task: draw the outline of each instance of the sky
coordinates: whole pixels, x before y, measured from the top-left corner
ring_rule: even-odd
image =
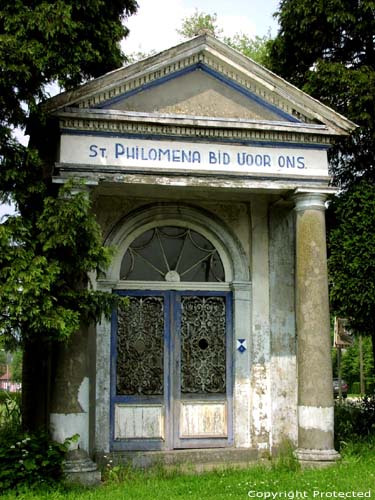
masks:
[[[217,23],[223,30],[225,35],[231,36],[236,33],[243,33],[249,36],[262,36],[267,34],[270,28],[272,36],[276,35],[277,29],[277,22],[272,15],[278,8],[279,0],[161,0],[138,0],[139,7],[138,13],[127,20],[126,25],[130,30],[130,34],[122,45],[125,53],[131,53],[141,51],[146,53],[152,50],[161,51],[179,43],[181,39],[175,30],[180,27],[184,18],[193,15],[195,10],[209,14],[217,13]]]
[[[159,52],[179,43],[182,39],[175,30],[181,27],[183,19],[192,15],[196,10],[209,14],[217,14],[217,23],[225,35],[231,36],[238,32],[251,36],[265,36],[270,30],[273,37],[277,32],[277,21],[273,18],[273,14],[278,8],[279,0],[162,0],[138,0],[139,8],[137,14],[129,17],[125,24],[130,29],[130,33],[122,45],[125,54],[130,54],[136,52],[142,52],[147,53],[153,50]],[[7,205],[0,205],[0,219],[5,214],[13,213],[14,209]],[[21,136],[17,134],[19,140],[26,144],[28,139],[21,140]]]

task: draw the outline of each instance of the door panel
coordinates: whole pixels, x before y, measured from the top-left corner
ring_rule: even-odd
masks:
[[[163,405],[129,404],[117,404],[115,407],[115,439],[157,439],[164,440],[165,437],[164,426]]]
[[[112,398],[111,413],[112,449],[125,449],[134,450],[213,447],[227,446],[231,444],[232,401],[230,356],[231,336],[231,294],[224,292],[180,292],[172,291],[150,292],[121,292],[129,297],[129,306],[120,309],[113,315]]]
[[[169,321],[170,315],[169,294],[165,292],[121,292],[119,294],[128,296],[128,305],[120,308],[113,315],[111,391],[112,395],[111,418],[112,450],[154,450],[167,448],[170,432],[165,423],[170,420],[169,415],[170,394],[168,373],[169,369]]]
[[[116,390],[117,395],[162,396],[164,391],[164,332],[165,328],[164,309],[164,297],[156,296],[138,296],[129,298],[129,306],[119,309],[118,316],[117,345],[117,356],[116,371],[117,375]]]
[[[176,322],[175,377],[176,383],[174,389],[175,435],[174,448],[219,447],[231,445],[231,378],[230,355],[231,335],[231,294],[222,292],[176,292],[174,302],[176,309]]]
[[[181,401],[180,405],[181,409],[180,426],[180,438],[184,439],[189,438],[227,438],[227,406],[226,402],[212,401],[213,402],[201,401]]]
[[[180,368],[181,372],[181,394],[226,394],[226,332],[225,297],[201,296],[194,295],[188,296],[183,295],[180,300],[181,314],[180,334],[181,340],[180,346],[181,350]]]

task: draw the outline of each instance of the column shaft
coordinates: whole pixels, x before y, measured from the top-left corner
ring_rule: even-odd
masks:
[[[333,444],[333,430],[334,410],[333,405],[329,307],[325,227],[325,195],[315,193],[296,195],[296,318],[298,350],[298,445],[297,456],[303,461],[332,461],[338,457]]]

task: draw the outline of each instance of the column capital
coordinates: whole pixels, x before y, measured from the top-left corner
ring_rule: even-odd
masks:
[[[326,208],[325,203],[328,197],[328,193],[322,192],[296,191],[292,198],[295,204],[295,211],[314,210],[318,210],[325,211]]]

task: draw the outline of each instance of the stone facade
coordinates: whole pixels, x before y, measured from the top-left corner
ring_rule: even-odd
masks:
[[[60,135],[56,139],[55,183],[63,183],[72,178],[85,179],[106,244],[117,248],[113,261],[105,275],[91,277],[95,288],[136,297],[158,297],[164,308],[164,394],[129,393],[118,386],[119,316],[80,333],[58,358],[51,421],[57,440],[76,432],[80,434],[79,448],[99,457],[109,453],[125,458],[135,452],[154,453],[186,448],[201,450],[224,449],[252,454],[273,453],[286,440],[292,442],[300,459],[310,462],[333,461],[337,455],[333,448],[333,405],[330,357],[324,210],[325,197],[334,191],[329,187],[327,149],[337,136],[348,134],[355,125],[258,65],[208,35],[202,35],[172,49],[99,78],[72,92],[53,97],[48,103],[51,119],[59,121]],[[225,390],[184,389],[183,312],[181,301],[195,295],[203,300],[225,301],[225,360],[220,377],[225,379]],[[220,263],[224,279],[184,279],[190,271],[176,272],[188,237],[195,253],[207,252]],[[171,227],[182,245],[174,257],[177,266],[170,268],[171,257],[160,242],[164,264],[156,264],[155,250],[138,257],[153,238],[167,238]],[[131,280],[126,277],[125,255],[132,259],[129,270],[140,268]],[[201,359],[208,359],[207,342],[201,333]],[[146,279],[139,258],[147,268],[161,279]],[[134,244],[148,234],[153,236],[141,246]],[[193,270],[208,258],[192,261]],[[210,368],[212,377],[219,372],[217,366]],[[144,352],[144,338],[136,352]],[[197,370],[208,371],[197,362]],[[159,270],[166,263],[166,272]]]

